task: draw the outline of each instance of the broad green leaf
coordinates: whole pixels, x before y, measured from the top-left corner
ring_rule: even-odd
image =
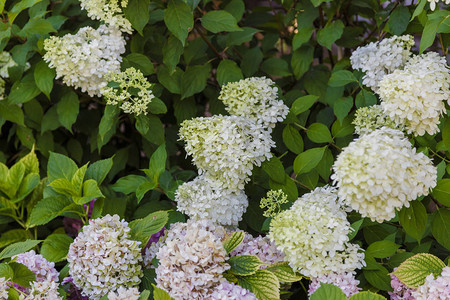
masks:
[[[27,240],[22,242],[18,242],[8,246],[0,252],[0,260],[2,259],[9,258],[13,256],[21,253],[26,252],[33,248],[41,242],[41,240]]]
[[[296,115],[297,115],[307,110],[318,100],[319,96],[311,95],[306,95],[308,96],[303,96],[295,100],[292,105],[290,111]]]
[[[184,74],[182,75],[181,82],[181,91],[182,99],[192,96],[204,90],[206,86],[207,79],[208,79],[211,68],[210,64],[203,65],[199,65],[193,66],[188,67]]]
[[[337,40],[342,36],[345,25],[343,24],[341,20],[338,20],[334,22],[326,25],[324,28],[319,30],[317,36],[317,41],[320,45],[324,46],[330,50],[333,43]]]
[[[159,232],[166,224],[168,220],[168,213],[165,211],[158,211],[148,215],[148,216],[142,219],[138,219],[133,221],[129,225],[131,229],[130,234],[133,240],[141,241],[141,245],[146,245],[152,234]]]
[[[387,24],[389,26],[389,30],[392,34],[400,36],[406,29],[409,23],[409,22],[411,15],[409,11],[408,7],[406,7],[401,5],[396,7],[390,15]]]
[[[78,169],[75,173],[71,180],[71,183],[73,187],[76,191],[76,195],[74,196],[81,196],[82,193],[83,183],[85,176],[88,164],[85,164],[85,165]]]
[[[245,5],[243,0],[232,0],[225,6],[224,10],[230,13],[236,20],[236,21],[240,21],[245,11]]]
[[[249,77],[253,75],[258,71],[260,63],[262,62],[263,58],[263,54],[260,48],[259,47],[255,47],[250,49],[243,55],[243,59],[241,61],[240,66],[242,71],[246,77]]]
[[[280,284],[277,277],[272,272],[265,270],[257,270],[255,274],[248,276],[238,276],[238,284],[244,288],[249,290],[254,293],[259,300],[269,300],[280,299],[280,295],[279,290]]]
[[[284,128],[282,136],[283,140],[283,141],[287,148],[291,151],[296,154],[300,154],[303,150],[303,140],[300,134],[297,129],[290,125],[288,125]]]
[[[365,252],[365,256],[370,256],[376,258],[385,258],[393,255],[397,250],[400,246],[390,241],[384,240],[382,241],[378,241],[373,243],[369,245]]]
[[[16,104],[10,104],[5,101],[0,101],[0,117],[4,119],[5,120],[10,121],[19,125],[24,126],[24,114],[21,108]]]
[[[408,234],[414,238],[419,242],[422,238],[425,231],[426,226],[427,222],[427,213],[425,207],[420,201],[416,200],[411,202],[409,207],[403,207],[399,212],[399,219],[400,223],[406,232]]]
[[[348,299],[351,300],[381,300],[386,299],[384,296],[373,293],[369,291],[364,291],[353,295]]]
[[[158,98],[154,97],[152,100],[148,105],[148,107],[151,113],[154,114],[163,114],[167,112],[167,108],[164,102]]]
[[[266,160],[266,161],[262,163],[262,167],[265,172],[269,175],[270,179],[281,184],[284,184],[286,180],[285,175],[286,174],[282,163],[279,158],[273,156],[270,160]]]
[[[411,21],[416,17],[420,15],[422,13],[426,3],[429,1],[425,0],[419,0],[418,4],[415,9],[413,14],[410,20]]]
[[[13,271],[14,275],[12,279],[10,280],[22,286],[26,287],[30,287],[30,282],[35,281],[36,281],[36,276],[28,267],[23,264],[15,262],[11,262],[7,265],[9,265]]]
[[[36,18],[38,19],[32,19],[28,21],[22,29],[20,33],[21,35],[25,35],[26,37],[31,38],[35,35],[46,35],[51,32],[56,32],[55,28],[52,25],[48,20],[44,19]]]
[[[78,168],[74,161],[68,157],[59,153],[51,152],[50,155],[47,167],[47,175],[50,182],[52,182],[57,179],[64,178],[70,181],[75,173],[78,169]]]
[[[34,77],[36,85],[40,90],[41,91],[50,99],[50,92],[52,91],[53,87],[53,81],[56,75],[56,73],[54,69],[49,68],[46,62],[42,61],[41,60],[38,64],[37,62],[34,72]]]
[[[148,178],[147,179],[147,180],[140,185],[135,192],[136,192],[136,197],[139,203],[147,192],[156,188],[157,186],[157,184],[152,179]]]
[[[298,49],[305,43],[309,41],[311,37],[314,30],[314,28],[312,27],[303,27],[299,28],[297,33],[294,35],[292,43],[293,51],[297,50]]]
[[[41,134],[46,132],[47,131],[51,131],[56,129],[61,126],[57,112],[57,106],[55,105],[49,108],[45,114],[42,119],[41,126]]]
[[[309,299],[312,300],[323,300],[327,299],[332,300],[346,300],[347,298],[344,293],[340,288],[335,285],[331,284],[321,283],[319,288],[313,293]]]
[[[374,270],[364,270],[363,273],[365,277],[370,284],[378,289],[385,291],[389,291],[392,290],[391,287],[390,283],[391,279],[389,275],[389,273],[387,269],[380,265],[379,264],[378,269]]]
[[[172,299],[168,293],[164,290],[157,287],[152,283],[153,289],[153,299],[156,300],[170,300]]]
[[[332,142],[333,140],[330,132],[327,126],[321,123],[315,123],[311,124],[307,131],[307,135],[310,140],[316,143],[323,143]]]
[[[238,256],[234,256],[227,260],[227,262],[230,266],[229,272],[235,275],[246,276],[252,275],[255,274],[258,269],[259,271],[259,266],[263,265],[264,264],[257,256],[253,255],[240,255]]]
[[[236,20],[229,12],[222,10],[216,11],[210,11],[205,14],[201,19],[202,26],[211,32],[216,33],[224,31],[230,32],[237,31],[242,31],[242,29],[237,25]]]
[[[408,259],[401,264],[393,273],[402,283],[411,288],[415,288],[419,286],[424,284],[425,280],[428,275],[432,274],[436,277],[440,275],[442,270],[446,265],[437,257],[431,254],[425,253],[419,253]]]
[[[36,85],[33,74],[28,75],[30,76],[26,76],[20,81],[15,82],[12,87],[7,99],[7,103],[12,104],[16,104],[25,103],[31,100],[40,94],[41,92],[39,88]]]
[[[225,251],[226,249],[227,254],[231,252],[239,246],[242,242],[245,236],[245,232],[241,231],[236,231],[227,236],[227,237],[223,243],[224,247]]]
[[[106,105],[104,112],[100,121],[98,133],[98,138],[99,150],[104,143],[105,145],[115,132],[118,121],[118,119],[120,112],[120,108],[115,105]]]
[[[419,53],[421,54],[429,47],[433,44],[439,27],[450,17],[450,13],[443,11],[437,11],[432,14],[428,14],[428,19],[426,23],[423,31],[421,40]]]
[[[164,141],[164,129],[163,125],[161,121],[158,117],[151,115],[146,115],[140,114],[136,119],[136,125],[135,123],[136,128],[141,134],[145,139],[157,145],[161,145]]]
[[[314,48],[309,45],[303,45],[298,49],[293,52],[291,60],[291,67],[296,79],[300,79],[309,69],[313,61],[314,55]]]
[[[269,185],[272,190],[279,190],[281,189],[288,197],[288,201],[294,201],[298,199],[298,190],[296,184],[291,177],[287,174],[285,174],[285,182],[281,184],[281,183],[274,181],[271,179],[269,179]]]
[[[127,175],[129,176],[121,177],[112,187],[112,189],[117,192],[121,192],[125,194],[127,194],[134,193],[141,184],[147,180],[145,177],[136,175]]]
[[[368,91],[364,89],[362,89],[357,95],[355,100],[355,104],[357,108],[364,107],[368,107],[376,104],[377,103],[377,99],[375,95],[371,92]]]
[[[349,83],[353,82],[357,82],[357,80],[353,73],[347,70],[339,70],[337,71],[332,73],[332,74],[329,80],[328,85],[332,87],[337,87],[344,86]]]
[[[184,46],[189,31],[192,30],[194,25],[193,20],[193,14],[190,7],[182,0],[170,0],[167,8],[164,12],[164,21],[166,25],[170,32],[180,40],[183,46]]]
[[[55,197],[51,197],[45,198],[40,201],[36,204],[31,212],[30,217],[28,221],[29,222],[28,227],[32,228],[38,225],[42,225],[46,224],[66,211],[71,211],[76,209],[72,204],[71,200],[65,197],[61,196],[57,196]]]
[[[299,281],[303,279],[303,276],[298,274],[294,272],[287,262],[281,262],[283,263],[278,263],[270,266],[265,269],[266,270],[271,272],[276,275],[280,282],[287,283],[295,282]]]
[[[73,185],[70,181],[65,178],[60,178],[53,181],[48,185],[53,188],[54,191],[60,194],[64,195],[68,197],[76,196],[80,196],[81,193]]]
[[[31,174],[26,175],[20,184],[19,188],[16,195],[15,195],[14,199],[12,199],[13,202],[17,202],[21,201],[31,193],[38,185],[40,181],[39,175],[35,173],[31,173]]]
[[[41,247],[41,253],[44,258],[51,262],[59,262],[65,260],[69,249],[70,244],[74,241],[72,238],[65,234],[50,234],[44,241]]]
[[[0,277],[2,277],[6,279],[7,280],[12,279],[14,276],[14,271],[10,265],[6,263],[1,263],[0,266]]]
[[[450,151],[450,119],[446,119],[444,126],[442,130],[442,140],[447,150]],[[0,114],[1,116],[1,112],[0,110]],[[1,105],[0,108],[1,110]]]
[[[317,7],[321,4],[325,2],[329,2],[332,0],[311,0],[311,3],[316,7]]]
[[[217,80],[220,86],[222,86],[228,83],[229,82],[234,82],[243,79],[243,75],[241,70],[235,62],[231,60],[226,59],[221,61],[217,69]]]
[[[126,17],[130,22],[135,29],[143,36],[143,29],[147,23],[149,19],[149,6],[150,0],[129,0],[127,6],[123,10]]]
[[[72,126],[75,122],[78,116],[79,110],[79,103],[78,96],[72,91],[64,94],[61,99],[57,104],[57,112],[60,124],[67,128],[72,133]]]
[[[15,3],[15,4],[10,10],[8,13],[8,20],[10,24],[12,24],[19,13],[24,10],[30,7],[43,0],[23,0]]]
[[[226,44],[228,47],[236,45],[241,45],[241,44],[249,41],[252,40],[254,34],[258,32],[260,32],[260,30],[254,28],[248,27],[242,27],[242,31],[238,31],[229,33],[226,38]]]
[[[171,72],[166,66],[162,65],[158,67],[157,72],[158,81],[168,90],[172,93],[177,94],[181,94],[181,85],[182,75],[185,73],[179,68],[175,68],[175,72]]]
[[[22,158],[20,159],[18,163],[23,164],[25,168],[25,174],[34,173],[39,174],[39,162],[37,156],[36,156],[34,148],[29,152],[29,153]]]
[[[437,183],[436,187],[432,189],[432,194],[434,198],[444,205],[448,207],[450,206],[450,179],[442,179],[437,182]],[[450,123],[450,122],[446,122],[449,123]]]
[[[340,123],[342,123],[344,119],[349,113],[351,110],[353,106],[353,98],[351,97],[342,97],[338,99],[337,99],[333,107],[334,114],[335,114]]]
[[[165,144],[161,144],[155,151],[152,155],[150,159],[149,166],[149,173],[147,174],[155,183],[159,182],[159,178],[162,172],[164,172],[166,164],[167,159],[167,155],[166,148]]]
[[[364,220],[365,219],[361,219],[357,221],[356,221],[351,224],[351,228],[354,230],[352,231],[348,234],[349,240],[352,240],[357,234]]]
[[[0,235],[0,248],[2,248],[14,243],[22,241],[25,241],[29,236],[27,231],[23,229],[13,229],[8,231],[4,232]],[[5,277],[1,275],[0,273],[0,277]]]
[[[181,43],[175,36],[171,35],[170,35],[166,43],[163,48],[163,62],[167,67],[171,75],[174,72],[176,67],[179,62],[181,54],[183,54],[184,49],[182,44]]]
[[[100,160],[92,164],[87,168],[86,175],[86,180],[91,179],[95,180],[98,184],[99,185],[103,182],[106,177],[108,173],[111,169],[113,165],[113,159],[111,156],[111,158]]]
[[[272,76],[277,76],[284,77],[292,75],[289,69],[289,66],[286,60],[280,58],[272,57],[273,58],[269,58],[263,62],[261,66],[261,70]]]
[[[433,214],[433,218],[431,224],[431,231],[434,237],[436,238],[437,242],[449,250],[450,250],[450,210],[444,208],[440,208]]]
[[[293,165],[295,174],[299,174],[306,173],[310,171],[315,167],[316,167],[322,158],[324,154],[326,147],[322,147],[320,148],[314,148],[306,150],[306,151],[299,154],[294,161],[294,165]]]
[[[88,179],[90,180],[86,180],[83,184],[82,197],[72,197],[73,200],[76,204],[81,205],[89,202],[96,198],[103,198],[104,196],[100,189],[99,190],[98,185],[96,181],[92,179]]]
[[[126,62],[132,67],[139,70],[146,76],[150,75],[154,73],[154,67],[150,59],[145,55],[138,53],[132,53],[126,56]]]

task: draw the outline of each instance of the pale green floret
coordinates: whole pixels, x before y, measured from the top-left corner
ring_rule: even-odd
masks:
[[[355,132],[359,135],[367,134],[375,130],[380,128],[385,127],[402,130],[404,126],[397,126],[395,122],[386,115],[383,112],[381,105],[376,105],[369,107],[362,107],[357,110],[355,114],[355,118],[352,123],[355,125]]]
[[[105,76],[106,80],[107,80],[114,85],[112,86],[103,87],[101,91],[106,100],[107,105],[119,105],[122,110],[126,113],[132,113],[137,116],[142,113],[146,116],[147,112],[147,106],[155,97],[150,89],[152,86],[143,75],[142,72],[132,67],[127,69],[123,72],[111,72]]]
[[[281,205],[288,202],[287,197],[287,196],[281,189],[276,191],[272,190],[268,191],[267,196],[267,198],[262,198],[260,201],[260,207],[263,209],[268,209],[262,214],[266,217],[273,217],[277,215],[281,210]]]

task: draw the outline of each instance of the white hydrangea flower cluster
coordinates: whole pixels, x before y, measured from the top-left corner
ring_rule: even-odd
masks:
[[[140,250],[140,242],[129,239],[129,230],[128,223],[123,220],[117,215],[112,216],[106,215],[105,217],[88,221],[89,225],[84,226],[82,231],[70,246],[67,258],[69,265],[69,273],[73,279],[74,284],[81,290],[83,295],[94,299],[98,299],[112,291],[114,291],[121,287],[127,288],[136,286],[140,283],[140,279],[143,275],[141,267],[142,258]]]
[[[430,8],[433,12],[440,1],[443,2],[448,5],[449,3],[450,5],[450,0],[428,0],[429,3],[430,1]]]
[[[420,286],[416,290],[412,292],[412,297],[417,300],[432,300],[436,299],[445,300],[450,300],[450,267],[447,266],[443,268],[441,275],[435,279],[433,274],[427,275],[424,285]]]
[[[347,298],[349,298],[353,295],[357,293],[361,290],[358,286],[359,282],[352,273],[344,272],[346,273],[331,273],[317,277],[311,278],[311,282],[309,286],[308,295],[310,296],[320,287],[321,283],[332,284],[339,287],[343,291]]]
[[[134,287],[130,288],[119,287],[117,291],[112,291],[108,293],[108,300],[125,300],[123,299],[130,300],[138,300],[140,296],[140,292],[139,292],[138,288]]]
[[[408,61],[403,70],[396,70],[391,74],[387,75],[381,80],[379,88],[379,94],[382,100],[381,105],[386,115],[387,115],[398,124],[404,125],[408,133],[421,136],[427,133],[432,135],[438,132],[439,118],[445,110],[445,101],[450,102],[450,70],[447,65],[445,57],[441,56],[435,52],[430,52],[412,58]]]
[[[244,239],[240,245],[230,253],[230,256],[247,255],[253,255],[257,256],[260,260],[268,265],[279,263],[284,261],[285,256],[282,252],[278,250],[276,244],[267,236],[259,236],[255,238],[249,233],[245,233]],[[259,268],[264,269],[268,266],[265,265],[261,265]]]
[[[349,242],[348,235],[352,230],[345,211],[338,202],[337,192],[335,188],[328,186],[324,186],[304,195],[295,202],[291,208],[278,214],[271,222],[269,236],[275,243],[278,249],[285,254],[285,259],[294,271],[297,271],[306,276],[317,277],[333,272],[338,273],[351,272],[364,266],[364,254],[359,246]]]
[[[157,257],[159,264],[156,270],[157,279],[156,277],[157,286],[168,292],[172,298],[179,299],[211,299],[211,294],[216,286],[225,281],[221,274],[231,267],[225,263],[227,256],[221,240],[225,233],[224,228],[205,220],[197,221],[191,219],[184,223],[180,223],[172,224],[165,241],[165,245],[160,248]]]
[[[62,77],[65,84],[78,88],[92,96],[96,95],[101,96],[100,89],[108,84],[107,83],[104,76],[110,72],[120,70],[121,54],[125,52],[125,41],[120,31],[113,27],[108,27],[102,24],[97,30],[90,27],[82,27],[75,35],[69,34],[62,37],[53,36],[44,41],[44,49],[47,51],[43,57],[50,67],[56,69],[56,78]]]
[[[246,194],[241,190],[224,189],[222,181],[212,179],[202,174],[194,179],[193,181],[187,182],[178,187],[175,199],[178,204],[177,209],[181,212],[186,214],[195,219],[206,219],[213,220],[222,225],[237,225],[242,218],[242,216],[248,206],[248,200]]]
[[[119,0],[80,0],[81,8],[86,10],[88,17],[94,20],[98,20],[102,21],[111,27],[115,27],[124,32],[132,34],[132,27],[130,22],[123,14],[122,9],[128,6],[128,0],[122,0],[119,5]]]
[[[8,294],[9,286],[7,285],[8,281],[8,279],[3,277],[0,277],[0,300],[7,300],[8,298]]]
[[[148,105],[151,101],[155,97],[150,89],[152,85],[148,81],[144,76],[141,71],[131,67],[122,72],[114,71],[107,74],[105,76],[106,81],[114,82],[119,85],[118,88],[108,86],[101,88],[101,94],[105,97],[107,105],[119,105],[122,110],[126,113],[132,113],[137,116],[141,114],[147,115]]]
[[[225,281],[215,288],[211,295],[209,299],[220,300],[257,300],[257,297],[253,293],[248,290],[243,288],[236,284]]]
[[[289,111],[288,107],[284,104],[282,100],[278,100],[278,88],[274,86],[275,84],[271,79],[264,77],[250,77],[252,78],[243,79],[237,82],[231,82],[223,86],[220,93],[219,98],[225,105],[228,112],[232,115],[244,117],[251,119],[265,127],[271,128],[275,127],[275,124],[284,120]]]
[[[403,66],[411,55],[410,47],[414,46],[414,40],[412,35],[404,35],[402,36],[394,36],[390,38],[384,39],[382,41],[369,43],[369,44],[362,47],[358,47],[351,55],[350,59],[353,69],[358,69],[366,73],[363,78],[363,84],[377,92],[379,83],[385,75],[393,72],[397,69],[403,67]]]
[[[384,114],[383,109],[380,105],[375,105],[368,107],[362,107],[356,110],[355,117],[352,123],[355,125],[355,133],[359,135],[367,134],[375,130],[383,127],[387,127],[395,129],[403,130],[403,126],[399,126],[388,116]]]
[[[381,222],[392,219],[395,215],[395,210],[405,206],[409,207],[409,202],[422,195],[428,195],[430,189],[436,185],[437,175],[437,169],[432,163],[431,159],[422,153],[417,153],[408,140],[401,131],[384,127],[364,135],[350,143],[338,156],[333,166],[334,173],[331,177],[338,188],[338,196],[364,217],[368,217],[374,221]]]
[[[34,250],[19,254],[12,257],[13,261],[20,263],[24,265],[32,272],[36,275],[36,281],[40,282],[47,281],[52,281],[59,282],[59,273],[54,267],[55,264],[52,262],[48,262],[41,254],[36,254]]]
[[[59,295],[58,288],[59,286],[57,282],[49,280],[44,280],[46,281],[38,282],[40,281],[35,281],[31,283],[31,289],[28,295],[23,298],[25,300],[62,300],[63,298]]]

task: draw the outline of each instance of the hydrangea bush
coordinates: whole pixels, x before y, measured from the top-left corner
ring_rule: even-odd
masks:
[[[312,299],[395,299],[450,299],[450,110],[450,0],[389,1],[385,0],[222,0],[64,0],[1,1],[0,44],[0,299],[137,299]]]

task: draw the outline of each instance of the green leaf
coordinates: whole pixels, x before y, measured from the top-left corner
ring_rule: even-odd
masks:
[[[299,281],[303,279],[303,276],[300,275],[294,272],[291,267],[290,267],[288,262],[281,262],[283,263],[278,263],[270,266],[265,269],[266,270],[271,272],[276,275],[280,282],[286,283],[290,283]]]
[[[13,229],[2,233],[0,237],[0,248],[6,247],[7,246],[13,243],[24,241],[29,237],[27,231],[23,229]],[[0,277],[5,277],[1,275],[0,273]]]
[[[225,6],[224,10],[230,13],[236,20],[236,21],[240,21],[245,11],[245,5],[243,1],[241,0],[232,0]]]
[[[402,283],[411,288],[415,288],[424,284],[425,280],[428,275],[432,274],[436,277],[440,275],[442,270],[446,265],[437,257],[431,254],[427,253],[420,253],[409,258],[402,263],[393,273]]]
[[[26,287],[30,287],[30,282],[35,281],[36,281],[36,276],[28,267],[23,264],[15,262],[11,262],[7,265],[9,265],[13,271],[14,275],[10,280],[22,286]]]
[[[149,166],[149,173],[146,174],[155,182],[158,183],[160,175],[164,172],[166,164],[167,156],[166,148],[165,144],[161,144],[155,151],[152,155],[150,159]]]
[[[181,91],[182,99],[192,96],[204,90],[206,86],[207,79],[208,79],[211,68],[210,64],[206,63],[208,64],[203,65],[199,65],[193,66],[188,67],[184,74],[182,75],[181,82]]]
[[[117,192],[121,192],[125,194],[130,194],[136,191],[139,186],[147,180],[145,177],[136,175],[127,175],[129,176],[121,177],[112,187],[112,189]]]
[[[151,179],[149,178],[139,186],[136,191],[136,195],[138,202],[139,203],[147,192],[156,188],[157,186],[157,184]]]
[[[416,200],[411,202],[409,207],[403,207],[399,212],[399,220],[401,225],[407,233],[414,238],[419,242],[422,238],[425,231],[426,226],[427,222],[427,213],[425,207],[420,201]]]
[[[6,279],[7,280],[12,279],[14,276],[14,271],[12,267],[9,264],[5,263],[1,263],[0,266],[0,277],[2,277]]]
[[[102,183],[111,169],[113,165],[113,157],[110,158],[102,160],[100,160],[92,164],[87,168],[86,175],[86,180],[91,179],[95,180],[98,184],[99,185]]]
[[[228,47],[236,45],[241,45],[241,44],[249,41],[252,40],[254,34],[258,32],[260,32],[260,30],[254,28],[248,27],[242,27],[242,31],[232,32],[227,35],[226,40],[226,44]]]
[[[153,100],[149,103],[148,107],[151,113],[154,114],[163,114],[167,112],[167,108],[164,102],[158,98],[154,97],[156,98],[151,99]]]
[[[443,129],[442,130],[442,140],[447,150],[450,151],[450,119],[446,119],[444,125]],[[1,112],[0,110],[0,114],[1,116]],[[1,110],[1,105],[0,108]]]
[[[27,240],[25,241],[16,243],[8,246],[1,252],[0,253],[0,260],[2,259],[9,258],[13,256],[21,253],[26,252],[33,248],[41,242],[41,240]]]
[[[297,174],[307,173],[309,172],[318,165],[324,154],[326,147],[322,147],[320,148],[315,148],[309,149],[304,152],[299,154],[294,161],[294,172]]]
[[[143,36],[143,29],[149,20],[149,6],[150,0],[129,0],[128,4],[123,10],[126,17],[130,22],[135,29]]]
[[[346,300],[347,298],[344,293],[340,288],[335,285],[332,284],[320,283],[320,287],[313,293],[309,299],[312,300]]]
[[[286,180],[285,179],[285,174],[286,174],[282,163],[279,158],[273,156],[270,160],[266,160],[266,161],[262,163],[262,167],[265,172],[269,175],[270,179],[281,184],[284,184]]]
[[[126,56],[126,60],[130,66],[130,67],[134,67],[134,68],[139,70],[146,76],[150,75],[154,73],[154,67],[150,59],[145,55],[138,53],[132,53]]]
[[[224,248],[228,254],[238,247],[242,242],[245,236],[245,232],[241,231],[236,231],[227,236],[227,237],[223,243]]]
[[[33,227],[46,224],[63,213],[63,212],[75,210],[76,208],[73,207],[71,200],[65,197],[61,196],[56,196],[52,197],[48,197],[43,199],[36,204],[32,210],[30,215],[28,227],[32,228]]]
[[[313,7],[318,7],[321,3],[328,2],[332,1],[333,0],[311,0],[311,3],[315,6]]]
[[[100,121],[98,134],[99,144],[102,145],[106,144],[115,132],[118,119],[120,112],[120,107],[113,105],[106,105],[103,115]]]
[[[21,0],[23,1],[16,2],[13,7],[12,7],[8,13],[8,20],[10,24],[12,24],[19,13],[24,10],[30,7],[43,0]]]
[[[285,182],[282,184],[271,179],[269,179],[269,185],[272,190],[279,190],[281,189],[288,197],[288,201],[293,201],[297,200],[298,196],[298,192],[296,184],[293,180],[288,174],[285,174]]]
[[[50,99],[50,92],[52,91],[53,87],[53,81],[56,75],[55,70],[48,67],[47,63],[43,61],[39,61],[36,65],[34,72],[34,77],[36,85],[39,89],[41,91]]]
[[[314,48],[309,45],[304,45],[298,49],[293,52],[291,60],[291,64],[292,70],[297,80],[301,78],[309,69],[313,61],[314,55]]]
[[[72,133],[72,126],[75,122],[78,116],[79,110],[79,102],[78,97],[75,92],[70,91],[69,93],[65,93],[57,104],[57,111],[59,122]]]
[[[333,43],[337,40],[342,36],[345,25],[343,24],[341,20],[340,20],[335,21],[335,22],[327,24],[324,28],[319,30],[317,36],[317,41],[320,45],[324,46],[330,50]]]
[[[278,76],[283,77],[290,76],[291,74],[288,63],[287,64],[286,60],[280,58],[272,57],[273,58],[269,58],[263,62],[261,66],[261,70],[272,76]]]
[[[41,126],[41,134],[47,132],[45,131],[54,130],[61,126],[59,122],[59,118],[57,114],[57,106],[55,105],[51,106],[45,114],[42,119]]]
[[[334,102],[333,109],[334,113],[341,124],[346,116],[348,115],[351,110],[353,106],[353,98],[351,97],[341,97]]]
[[[20,32],[20,35],[24,35],[29,38],[34,37],[32,36],[36,34],[39,35],[45,35],[51,32],[56,32],[55,28],[52,25],[48,20],[39,18],[37,19],[33,19],[27,22]]]
[[[409,23],[409,22],[411,15],[409,11],[408,7],[399,5],[401,6],[396,7],[390,15],[387,24],[389,26],[389,30],[392,34],[397,35],[401,35],[406,29]]]
[[[242,31],[242,29],[238,26],[235,18],[231,14],[226,11],[222,10],[217,10],[215,11],[210,11],[205,14],[201,19],[202,26],[211,32],[216,33],[224,31],[230,32],[237,31]]]
[[[40,180],[39,175],[35,173],[27,174],[20,184],[19,188],[16,195],[15,195],[14,199],[10,199],[14,202],[18,202],[21,201],[31,193],[39,184]]]
[[[47,167],[47,175],[50,182],[52,182],[57,179],[64,178],[70,181],[75,173],[78,169],[78,168],[74,161],[68,157],[64,155],[50,151],[50,155]]]
[[[426,3],[429,1],[425,0],[418,0],[420,1],[416,7],[416,9],[415,9],[413,14],[410,20],[411,21],[416,17],[420,15],[422,13]]]
[[[76,204],[81,205],[89,202],[96,198],[100,198],[104,197],[104,196],[98,187],[98,185],[96,181],[92,179],[88,179],[90,180],[86,180],[83,184],[82,197],[72,197],[73,200]]]
[[[287,148],[291,151],[296,154],[300,154],[303,150],[303,140],[300,134],[297,129],[290,125],[287,125],[284,129],[282,135],[283,141]]]
[[[185,41],[188,35],[188,32],[194,27],[193,20],[193,14],[190,7],[186,3],[181,0],[170,0],[167,8],[164,12],[164,21],[166,25],[170,32],[180,40],[183,46],[185,45]]]
[[[315,123],[311,124],[307,131],[307,135],[310,140],[316,143],[323,143],[332,142],[333,140],[330,132],[327,126],[321,123]]]
[[[279,290],[280,284],[277,277],[272,272],[265,270],[257,270],[255,274],[248,276],[238,276],[238,284],[244,288],[249,290],[256,295],[259,300],[269,300],[280,299],[280,295]]]
[[[225,59],[220,62],[218,67],[217,70],[217,80],[220,86],[222,86],[228,83],[229,82],[234,82],[243,79],[243,75],[241,70],[235,62],[231,60]]]
[[[184,73],[180,68],[175,68],[175,72],[171,72],[166,66],[162,65],[158,67],[157,72],[158,81],[168,90],[172,93],[177,94],[181,94],[181,80]]]
[[[246,77],[249,77],[256,73],[259,69],[259,66],[263,59],[263,54],[259,47],[255,47],[250,49],[244,54],[240,64],[242,72],[243,72]]]
[[[21,108],[16,104],[10,104],[5,101],[0,101],[0,117],[4,119],[5,120],[10,121],[19,125],[24,126],[24,114]]]
[[[332,73],[332,74],[329,80],[328,85],[332,87],[337,87],[344,86],[352,82],[357,82],[357,80],[353,73],[347,70],[339,70],[337,71]]]
[[[243,276],[247,276],[255,274],[258,269],[259,271],[259,266],[263,265],[264,264],[257,256],[253,255],[240,255],[238,256],[234,256],[229,258],[227,262],[230,266],[229,272],[235,275]]]
[[[170,35],[166,43],[163,48],[163,62],[167,67],[171,74],[172,73],[174,72],[176,67],[179,62],[181,54],[183,54],[184,49],[182,44],[181,43],[175,36],[171,35]]]
[[[382,241],[378,241],[373,243],[369,245],[365,252],[365,256],[370,256],[376,258],[385,258],[393,255],[397,250],[400,246],[390,241],[384,240]]]
[[[387,299],[381,295],[376,294],[369,291],[364,291],[353,295],[348,299],[351,300],[380,300]]]
[[[44,258],[51,262],[59,262],[65,260],[66,257],[69,250],[69,247],[73,240],[72,238],[65,234],[50,234],[44,241],[41,247],[41,253]]]
[[[306,95],[308,96],[303,96],[295,100],[292,105],[290,111],[296,115],[297,115],[308,110],[319,98],[319,96],[311,95]]]
[[[41,92],[36,85],[33,74],[30,74],[30,76],[26,76],[20,81],[14,83],[8,96],[7,102],[10,104],[16,104],[25,103],[31,100],[40,94]]]
[[[312,27],[303,27],[299,28],[297,33],[294,35],[292,43],[293,51],[295,51],[301,47],[304,44],[309,41],[311,37],[314,30],[314,28]]]
[[[159,232],[165,225],[168,220],[168,213],[165,211],[158,211],[148,215],[148,216],[142,219],[138,219],[133,221],[129,225],[131,229],[130,234],[133,240],[141,241],[141,245],[146,245],[152,234]]]
[[[60,178],[53,181],[49,184],[53,189],[56,192],[60,194],[64,195],[68,197],[76,196],[80,196],[80,192],[76,189],[70,181],[65,178]]]
[[[377,103],[377,99],[375,95],[371,92],[368,91],[364,89],[362,89],[357,95],[355,100],[355,104],[357,108],[364,107],[368,107],[376,104]]]
[[[437,11],[428,15],[428,19],[426,23],[423,31],[421,40],[419,53],[421,54],[429,47],[433,44],[439,27],[447,20],[450,16],[449,12],[441,11]]]
[[[450,211],[444,208],[440,208],[433,214],[433,218],[431,224],[431,231],[434,237],[436,238],[437,242],[449,250],[450,250]]]
[[[380,265],[378,265],[378,269],[374,270],[364,270],[363,273],[365,277],[370,284],[378,289],[385,291],[389,291],[392,290],[390,283],[391,279],[389,275],[389,273],[387,269]]]
[[[361,220],[355,221],[355,222],[351,224],[351,228],[354,230],[350,232],[348,236],[351,241],[357,234],[364,220],[363,219],[359,219]]]
[[[170,300],[172,299],[168,293],[164,290],[160,288],[156,287],[152,282],[153,290],[153,299],[156,300]]]
[[[158,117],[151,115],[144,115],[142,114],[136,117],[136,125],[135,123],[136,128],[141,134],[145,139],[157,145],[164,143],[164,130],[163,125],[161,121]]]
[[[435,188],[433,188],[432,193],[433,197],[441,203],[446,206],[450,206],[450,179],[442,179],[437,182],[437,184]],[[449,123],[450,123],[450,122],[446,122]]]

